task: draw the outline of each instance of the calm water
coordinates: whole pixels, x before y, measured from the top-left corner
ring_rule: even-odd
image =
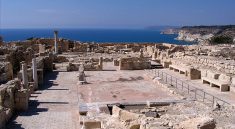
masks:
[[[144,30],[128,30],[122,29],[124,30],[104,29],[58,29],[59,31],[59,37],[61,37],[72,40],[77,40],[85,42],[93,42],[91,41],[98,42],[157,42],[161,43],[163,42],[167,43],[182,44],[192,44],[187,42],[174,40],[177,36],[178,35],[161,35],[159,31],[143,29]],[[41,37],[48,38],[52,38],[53,36],[53,30],[51,29],[1,29],[0,33],[3,37],[5,42],[13,41],[24,40],[31,37],[35,37],[37,38]]]

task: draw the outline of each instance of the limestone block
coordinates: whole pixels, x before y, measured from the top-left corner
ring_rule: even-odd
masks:
[[[221,74],[219,77],[219,81],[229,83],[231,83],[231,77],[224,74]]]
[[[138,114],[129,112],[130,111],[123,110],[116,106],[114,106],[112,112],[113,112],[113,116],[117,116],[115,117],[119,116],[118,117],[121,121],[128,122],[132,121],[137,120],[143,116],[143,115]]]
[[[216,123],[214,119],[209,117],[197,117],[199,118],[194,118],[184,121],[179,124],[180,128],[187,129],[215,129],[216,125]]]
[[[231,91],[234,95],[235,93],[235,89],[234,85],[232,86],[230,86],[230,93]]]
[[[205,69],[201,69],[201,77],[207,77],[207,70]]]
[[[207,77],[213,79],[218,79],[218,78],[220,74],[214,72],[210,70],[208,70],[207,73]]]
[[[119,61],[119,69],[122,70],[137,70],[150,69],[151,67],[151,62],[140,58],[132,57],[130,58],[121,58]]]
[[[4,83],[12,79],[13,79],[13,69],[11,63],[7,62],[3,62],[5,63],[0,63],[0,83]]]
[[[29,95],[29,91],[26,89],[22,90],[18,90],[15,94],[15,98],[16,102],[15,100],[15,106],[16,110],[21,111],[26,111],[28,108]]]
[[[232,86],[233,84],[235,87],[235,77],[234,75],[231,79]]]
[[[201,77],[201,72],[199,70],[192,68],[190,68],[189,71],[189,77],[191,80],[200,79]]]
[[[69,62],[68,66],[66,66],[67,71],[78,71],[79,68],[77,68],[79,67],[74,64],[70,63]]]
[[[82,124],[84,124],[85,129],[97,129],[101,128],[101,122],[100,121],[96,121],[88,120],[90,121],[86,121]]]
[[[9,112],[8,110],[9,114],[8,116],[11,116],[12,112],[11,114],[12,110],[14,110],[14,86],[12,85],[3,84],[5,85],[1,85],[0,94],[0,106],[1,106],[9,110]]]
[[[112,116],[118,118],[122,109],[116,106],[113,106],[112,111]]]
[[[114,67],[115,66],[119,66],[119,61],[117,60],[113,60]]]
[[[140,124],[132,124],[131,126],[130,124],[130,129],[140,129]]]
[[[54,56],[54,61],[55,63],[59,63],[68,62],[69,61],[66,57],[62,56]]]
[[[171,65],[171,62],[163,62],[163,67],[165,68],[169,68],[169,65]]]

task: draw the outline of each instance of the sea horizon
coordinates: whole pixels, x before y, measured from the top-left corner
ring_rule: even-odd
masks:
[[[168,43],[182,45],[188,45],[193,44],[192,42],[188,42],[176,40],[174,39],[178,36],[177,34],[169,35],[161,34],[162,30],[141,28],[134,28],[136,29],[130,28],[77,28],[4,28],[0,30],[0,35],[4,36],[3,37],[4,42],[23,41],[24,41],[30,38],[53,38],[54,36],[53,30],[58,30],[59,32],[59,37],[62,38],[76,41],[87,42],[92,42],[103,43],[107,42],[120,43],[124,42],[137,43],[145,42],[150,43]]]

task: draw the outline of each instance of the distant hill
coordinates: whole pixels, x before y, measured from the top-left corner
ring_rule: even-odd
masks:
[[[176,29],[181,27],[177,26],[149,26],[147,27],[146,28],[146,29],[155,30],[163,31],[169,29]]]
[[[183,26],[182,29],[222,29],[223,30],[231,28],[229,29],[234,28],[235,28],[235,25],[219,25],[209,26],[205,26],[201,25],[203,26]]]
[[[204,43],[206,42],[212,44],[218,44],[229,43],[233,43],[235,38],[235,25],[216,25],[214,26],[185,26],[180,29],[178,38],[177,39],[181,40],[198,41]]]
[[[222,35],[233,36],[234,38],[235,34],[235,25],[225,25],[221,26],[185,26],[180,29],[183,30],[190,32],[192,34],[200,34],[204,35],[207,34],[220,35],[220,36]]]

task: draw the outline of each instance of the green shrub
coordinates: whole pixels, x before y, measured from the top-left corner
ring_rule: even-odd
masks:
[[[211,44],[232,44],[233,43],[233,39],[231,37],[227,36],[214,36],[210,41]]]

